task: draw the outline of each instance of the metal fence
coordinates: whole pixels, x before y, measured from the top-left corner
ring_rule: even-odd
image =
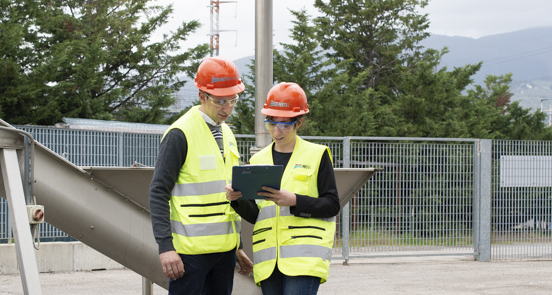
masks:
[[[384,167],[385,171],[376,173],[369,183],[351,202],[351,225],[350,250],[357,253],[371,253],[400,252],[410,256],[410,252],[431,251],[438,255],[465,253],[474,252],[472,211],[474,194],[473,180],[474,174],[474,142],[421,142],[417,141],[413,142],[394,142],[387,140],[369,138],[365,139],[357,138],[350,143],[351,157],[351,167],[362,168],[376,166]]]
[[[498,140],[493,142],[493,177],[492,187],[493,191],[492,210],[492,259],[529,259],[552,258],[552,141],[508,141]]]
[[[384,138],[360,137],[303,137],[308,140],[326,145],[331,149],[335,167],[348,168],[383,167],[384,171],[377,173],[339,214],[333,255],[341,255],[347,259],[356,257],[478,254],[479,248],[488,241],[493,260],[503,260],[552,257],[551,214],[552,149],[550,142],[492,141],[492,174],[481,168],[481,142],[476,139]],[[62,129],[49,127],[17,126],[33,135],[36,140],[78,166],[154,166],[162,134],[153,134]],[[6,202],[0,198],[0,243],[10,238]],[[254,135],[236,135],[243,162],[249,161],[249,150],[255,143]],[[45,223],[40,229],[41,240],[66,240],[68,235]],[[518,168],[532,170],[531,179],[542,179],[531,186],[520,186]],[[481,213],[486,196],[480,193],[488,177],[489,197],[492,209],[488,219]],[[523,165],[511,165],[516,161],[522,161]],[[538,163],[549,163],[545,167]]]

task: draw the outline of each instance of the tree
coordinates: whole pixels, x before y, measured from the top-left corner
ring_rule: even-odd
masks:
[[[426,15],[417,14],[417,9],[427,6],[428,0],[399,0],[391,1],[377,0],[371,1],[357,0],[347,1],[331,0],[326,3],[321,0],[316,0],[314,6],[320,10],[324,15],[315,19],[318,28],[317,35],[323,49],[328,50],[327,56],[334,58],[338,61],[351,60],[349,68],[350,75],[357,75],[367,70],[370,71],[364,82],[365,87],[392,94],[396,84],[407,67],[414,65],[422,54],[418,43],[430,34],[425,30],[430,26]]]
[[[293,82],[299,84],[306,93],[311,106],[312,96],[323,86],[325,81],[324,76],[326,73],[323,68],[331,65],[328,61],[324,62],[318,43],[314,37],[314,27],[309,26],[310,17],[304,9],[300,11],[289,10],[297,19],[291,22],[295,25],[293,26],[290,37],[298,43],[292,44],[279,43],[283,47],[283,51],[273,50],[273,79],[275,83],[284,82]],[[251,60],[248,66],[249,70],[249,74],[244,74],[242,79],[246,88],[244,92],[240,95],[240,99],[235,108],[234,114],[229,121],[232,125],[236,127],[236,132],[243,134],[254,134],[255,126],[254,118],[255,112],[255,79],[254,75],[255,71],[254,60]],[[313,134],[313,125],[309,119],[309,122],[302,131],[306,133]]]
[[[305,9],[298,11],[289,10],[295,18],[292,22],[294,25],[291,31],[290,37],[297,43],[293,44],[279,43],[283,48],[282,52],[274,50],[273,54],[274,58],[274,70],[273,72],[274,80],[278,82],[293,82],[298,84],[306,93],[309,98],[323,87],[327,79],[328,69],[331,65],[331,61],[325,58],[322,53],[319,43],[315,38],[316,29],[311,24],[311,17],[307,13]]]
[[[538,110],[532,114],[529,109],[522,108],[517,101],[510,104],[510,99],[513,95],[510,91],[510,84],[512,81],[512,73],[500,76],[488,75],[485,80],[485,87],[476,84],[475,89],[469,91],[467,96],[477,103],[477,107],[473,109],[475,114],[466,119],[475,138],[526,140],[552,140],[552,128],[546,126],[544,122],[546,114]]]
[[[325,58],[315,35],[317,29],[311,24],[312,20],[304,8],[303,10],[297,11],[289,10],[296,19],[292,22],[294,25],[289,36],[297,43],[293,44],[279,43],[284,49],[280,52],[274,49],[274,68],[273,75],[275,83],[284,82],[293,82],[298,84],[306,93],[310,110],[316,110],[319,102],[319,94],[335,74],[335,67],[330,59]],[[301,130],[302,134],[315,135],[320,135],[321,131],[317,127],[321,115],[313,111],[307,117],[307,122]]]
[[[232,115],[228,121],[235,129],[233,133],[240,134],[255,134],[255,79],[254,75],[255,71],[255,65],[254,60],[250,60],[250,63],[246,66],[250,69],[248,73],[242,73],[242,82],[245,86],[245,90],[239,94],[240,97],[234,108]]]
[[[162,37],[162,41],[154,42],[149,41],[157,29],[167,22],[173,7],[147,6],[147,0],[109,0],[105,1],[75,0],[33,1],[25,0],[14,3],[2,0],[2,19],[9,21],[0,28],[3,33],[10,23],[16,24],[25,23],[18,36],[10,39],[11,44],[17,45],[10,50],[3,46],[0,49],[5,60],[1,67],[12,67],[12,72],[0,90],[0,106],[5,120],[15,124],[54,124],[64,117],[71,117],[128,121],[132,122],[165,123],[166,108],[175,102],[174,94],[186,83],[178,79],[177,74],[185,73],[192,78],[200,61],[209,51],[207,44],[200,45],[181,53],[181,43],[200,26],[197,21],[184,22],[176,31]]]
[[[338,118],[340,113],[350,123],[350,128],[326,119],[324,135],[334,134],[360,136],[443,137],[452,137],[545,139],[550,135],[542,123],[543,114],[537,112],[534,116],[514,103],[510,104],[509,86],[511,75],[487,77],[486,88],[475,84],[475,91],[466,91],[473,82],[471,78],[480,68],[482,63],[456,68],[450,71],[445,67],[440,68],[441,56],[449,51],[445,48],[440,51],[422,48],[418,43],[429,36],[427,15],[418,15],[417,10],[427,5],[427,0],[366,1],[362,0],[341,1],[337,0],[315,0],[315,6],[325,15],[315,18],[317,39],[329,58],[342,69],[338,75],[332,77],[334,85],[328,88],[324,85],[322,92],[328,92],[331,98],[320,102],[330,104],[318,106],[333,118]],[[335,85],[337,76],[341,80]]]
[[[33,49],[27,45],[31,43],[36,42],[37,34],[33,28],[34,24],[33,18],[36,13],[37,8],[35,2],[16,2],[8,0],[0,0],[0,54],[2,58],[0,61],[0,117],[12,121],[21,122],[20,119],[32,116],[34,106],[37,106],[37,99],[34,94],[46,85],[37,82],[32,76],[27,74],[33,65],[37,63],[38,56],[33,54]]]

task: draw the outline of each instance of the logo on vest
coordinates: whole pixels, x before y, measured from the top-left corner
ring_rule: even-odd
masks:
[[[310,165],[296,164],[294,165],[294,169],[302,168],[305,169],[311,169],[311,166]]]

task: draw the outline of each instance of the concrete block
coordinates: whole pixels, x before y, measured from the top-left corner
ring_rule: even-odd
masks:
[[[13,243],[11,244],[0,244],[0,274],[18,274],[19,272],[17,258],[16,250]]]
[[[48,242],[39,244],[39,250],[35,250],[35,255],[39,272],[59,272],[88,271],[98,269],[125,269],[122,265],[95,250],[80,242]],[[0,275],[5,274],[19,274],[19,270],[15,245],[16,244],[0,244]]]
[[[124,266],[106,256],[84,244],[80,242],[72,242],[74,251],[73,249],[74,257],[73,256],[74,265],[73,270],[76,271],[90,270],[105,269],[124,269]]]
[[[40,250],[35,250],[36,259],[39,272],[43,273],[46,272],[64,272],[73,270],[73,244],[66,242],[49,242],[47,243],[40,243],[38,246]]]

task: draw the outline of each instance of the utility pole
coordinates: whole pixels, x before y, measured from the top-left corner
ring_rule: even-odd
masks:
[[[255,134],[256,142],[255,147],[252,147],[250,152],[253,154],[270,144],[272,140],[270,135],[264,124],[264,115],[260,112],[263,108],[266,97],[273,84],[273,4],[273,0],[256,0],[255,3]]]
[[[549,106],[548,110],[543,108],[543,101],[546,100],[550,100],[548,99],[541,99],[541,111],[547,114],[548,116],[548,121],[547,125],[548,127],[552,126],[552,104],[549,104]]]
[[[228,1],[210,0],[210,6],[206,6],[210,8],[210,34],[207,35],[210,36],[210,41],[211,57],[219,55],[219,33],[223,31],[238,31],[236,30],[219,30],[219,11],[221,3],[237,3],[237,1]]]

